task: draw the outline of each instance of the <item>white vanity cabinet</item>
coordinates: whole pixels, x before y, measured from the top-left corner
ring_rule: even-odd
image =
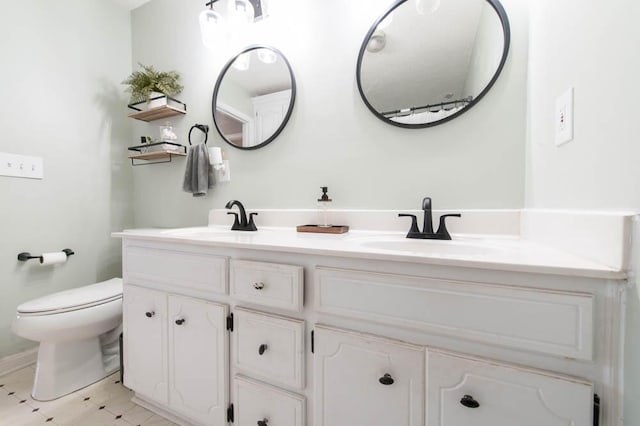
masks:
[[[227,306],[182,296],[169,294],[128,284],[124,289],[124,339],[125,385],[142,396],[164,405],[189,418],[207,425],[225,425],[228,405],[228,337],[226,329]]]
[[[135,401],[181,425],[250,426],[530,426],[621,426],[621,349],[624,290],[622,278],[530,271],[526,273],[446,265],[431,265],[392,259],[362,258],[292,250],[275,243],[255,249],[250,245],[163,239],[162,235],[156,240],[141,232],[139,237],[123,234],[124,322],[124,384],[136,392]],[[596,393],[604,406],[599,414],[594,404]]]
[[[474,282],[321,267],[316,267],[316,310],[328,314],[425,332],[435,332],[503,346],[591,360],[593,336],[593,296],[582,292],[548,291]],[[592,426],[593,385],[585,381],[548,372],[541,373],[493,360],[472,358],[452,353],[448,354],[437,351],[428,344],[422,349],[426,357],[426,426],[494,426],[499,425]],[[392,350],[377,352],[375,339],[350,333],[327,332],[324,328],[316,328],[315,359],[317,416],[320,425],[331,426],[337,424],[365,426],[384,416],[385,398],[366,394],[377,389],[363,381],[349,390],[364,397],[363,402],[376,401],[368,408],[373,417],[361,422],[356,417],[362,410],[343,401],[348,401],[347,395],[328,387],[340,385],[339,379],[366,368],[368,358],[380,358],[377,363],[392,362]],[[421,399],[416,399],[407,392],[397,403],[408,416]],[[413,425],[422,423],[395,413],[396,425]],[[411,367],[417,384],[423,369],[421,363]],[[337,414],[350,419],[345,424],[340,418],[323,419]],[[400,344],[386,346],[400,352]],[[327,375],[332,369],[342,374]]]
[[[314,332],[315,346],[314,369],[315,391],[315,426],[367,426],[371,425],[418,426],[424,424],[424,403],[425,387],[424,348],[387,339],[317,326]]]

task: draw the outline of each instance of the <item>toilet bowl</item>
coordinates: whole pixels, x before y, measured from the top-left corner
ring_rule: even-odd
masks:
[[[98,381],[119,369],[119,351],[118,338],[121,331],[122,317],[122,281],[119,277],[106,281],[53,294],[26,302],[18,306],[12,329],[16,335],[31,340],[40,342],[32,396],[35,400],[46,401],[61,397]]]

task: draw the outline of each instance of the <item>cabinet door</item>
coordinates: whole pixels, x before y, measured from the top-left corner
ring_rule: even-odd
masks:
[[[167,332],[166,327],[167,315],[167,298],[164,293],[130,285],[125,285],[123,291],[123,318],[124,380],[125,385],[140,394],[163,404],[168,404],[167,355]]]
[[[315,359],[314,363],[315,399],[315,426],[423,426],[424,390],[424,350],[420,347],[376,337],[326,328],[318,326],[315,330]]]
[[[428,366],[427,385],[428,393],[427,414],[429,426],[493,426],[502,425],[525,426],[592,426],[592,410],[593,390],[590,384],[574,379],[520,368],[483,360],[472,359],[451,354],[429,351],[427,359]]]
[[[208,425],[226,425],[226,412],[228,405],[228,334],[226,330],[226,319],[228,310],[226,306],[181,296],[169,295],[169,407],[200,423]]]

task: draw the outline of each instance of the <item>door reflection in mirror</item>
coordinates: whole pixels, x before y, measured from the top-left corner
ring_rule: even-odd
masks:
[[[285,126],[291,114],[295,98],[295,79],[288,61],[277,49],[265,46],[250,46],[235,56],[226,64],[217,81],[212,102],[212,107],[214,122],[218,131],[225,141],[239,149],[256,149],[268,144],[278,136]]]

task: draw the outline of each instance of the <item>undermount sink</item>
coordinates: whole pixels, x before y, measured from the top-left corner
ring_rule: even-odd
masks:
[[[381,237],[383,238],[365,240],[359,243],[362,247],[367,248],[423,255],[440,256],[456,256],[460,255],[469,256],[481,256],[505,252],[508,248],[497,245],[481,241],[451,240],[444,241],[440,240],[431,240],[411,239],[400,237]]]

